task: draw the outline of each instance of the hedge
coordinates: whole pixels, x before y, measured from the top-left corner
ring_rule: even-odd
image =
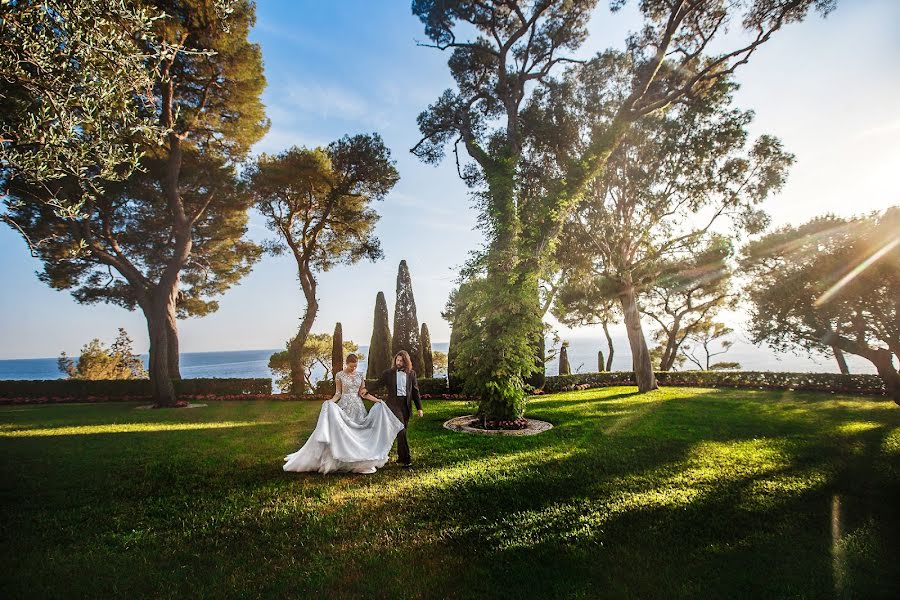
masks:
[[[59,379],[55,380],[0,380],[0,402],[21,401],[36,401],[51,402],[84,400],[93,401],[146,399],[152,397],[152,390],[149,379],[115,380],[92,380]],[[193,378],[173,380],[176,395],[181,398],[211,397],[234,398],[272,395],[272,383],[270,378]]]
[[[831,392],[866,395],[885,395],[884,384],[879,376],[867,374],[805,373],[750,371],[671,371],[655,373],[660,386],[725,387],[805,391]],[[596,372],[561,376],[547,376],[543,393],[549,393],[597,387],[628,385],[636,385],[632,372]]]
[[[417,380],[420,394],[423,398],[442,395],[448,393],[448,387],[446,378],[439,377],[437,378],[420,378]],[[319,381],[316,385],[316,396],[331,397],[335,392],[334,381]],[[373,386],[377,380],[371,379],[371,380],[366,379],[366,384],[367,388]],[[384,394],[384,391],[378,392]]]

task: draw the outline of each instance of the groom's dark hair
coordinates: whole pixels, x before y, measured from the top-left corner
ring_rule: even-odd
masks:
[[[397,357],[401,357],[404,365],[403,368],[404,371],[408,372],[412,371],[412,365],[411,358],[407,351],[401,350],[395,355],[394,360],[395,366]]]

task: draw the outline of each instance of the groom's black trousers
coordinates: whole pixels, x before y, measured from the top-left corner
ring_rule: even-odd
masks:
[[[403,423],[404,429],[399,432],[396,439],[397,443],[398,461],[404,464],[409,464],[411,460],[407,437],[407,428],[410,416],[405,409],[407,403],[405,398],[403,399],[390,399],[386,402],[388,406],[392,411]]]

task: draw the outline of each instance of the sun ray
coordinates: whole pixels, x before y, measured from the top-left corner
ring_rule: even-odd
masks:
[[[896,237],[885,244],[867,258],[861,262],[827,290],[814,302],[814,306],[818,307],[827,302],[832,298],[844,287],[882,257],[900,245],[900,237]]]

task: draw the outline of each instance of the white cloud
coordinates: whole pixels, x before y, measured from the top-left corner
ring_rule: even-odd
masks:
[[[377,119],[366,100],[355,92],[342,87],[318,83],[302,83],[297,82],[286,85],[284,89],[285,96],[283,104],[288,104],[291,109],[296,109],[308,115],[326,119],[337,118],[347,120],[363,120],[370,122],[373,118]]]

